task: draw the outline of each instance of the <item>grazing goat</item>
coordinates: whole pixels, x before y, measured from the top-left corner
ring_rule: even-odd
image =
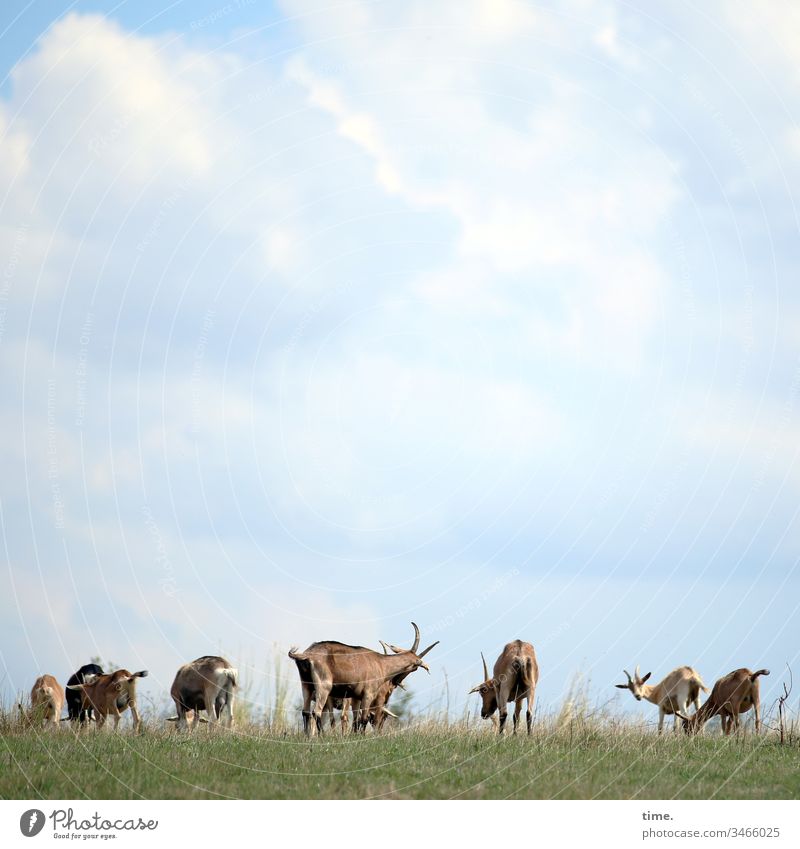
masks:
[[[506,645],[495,663],[492,677],[490,679],[485,658],[481,652],[485,682],[473,688],[470,693],[479,693],[482,699],[481,718],[492,718],[495,712],[499,710],[499,733],[502,735],[508,712],[507,703],[514,701],[513,731],[516,733],[523,700],[527,700],[526,711],[527,730],[530,735],[531,730],[535,691],[539,676],[539,670],[534,647],[529,643],[516,640]]]
[[[387,717],[399,718],[397,715],[388,709],[387,704],[394,690],[398,688],[405,689],[402,681],[409,673],[399,675],[383,684],[378,693],[370,709],[369,717],[369,721],[377,732],[381,731]]]
[[[226,659],[216,656],[204,656],[180,667],[171,688],[171,696],[176,706],[178,729],[185,729],[187,725],[187,711],[194,711],[194,720],[198,720],[198,711],[206,709],[209,724],[215,724],[220,720],[229,727],[233,727],[233,708],[238,672]],[[192,721],[191,728],[195,727],[197,721]]]
[[[403,685],[393,680],[383,684],[370,708],[369,715],[369,721],[376,731],[382,730],[386,717],[398,718],[386,705],[394,689],[398,687],[405,689]],[[329,714],[330,729],[335,729],[335,719],[334,710],[341,711],[340,725],[342,733],[346,733],[349,725],[348,715],[352,707],[352,701],[349,697],[341,698],[334,698],[329,696],[322,715]]]
[[[349,646],[333,641],[314,643],[301,653],[293,647],[288,654],[296,663],[301,680],[303,695],[303,724],[305,733],[322,732],[321,718],[329,699],[350,698],[352,702],[354,732],[364,731],[369,721],[370,713],[383,686],[399,676],[405,677],[419,667],[429,670],[423,659],[438,641],[417,654],[420,637],[418,627],[413,623],[416,638],[410,650],[389,646],[395,653],[391,655],[379,653],[363,647]],[[316,702],[312,713],[311,702]]]
[[[120,715],[130,707],[135,731],[142,725],[136,701],[136,679],[146,677],[149,673],[145,670],[133,673],[123,669],[112,673],[95,676],[89,676],[83,684],[70,685],[68,689],[83,691],[83,708],[95,710],[98,729],[104,725],[108,716],[112,715],[115,731],[118,727]]]
[[[60,717],[65,701],[65,695],[63,689],[53,675],[45,674],[37,678],[31,690],[31,709],[30,716],[32,722],[43,722],[45,726],[51,725],[57,727],[60,721]]]
[[[753,673],[745,667],[731,672],[719,679],[715,684],[708,699],[692,716],[678,715],[683,722],[684,731],[689,734],[696,734],[710,718],[720,715],[723,734],[728,735],[739,728],[739,715],[753,708],[754,712],[756,734],[760,729],[760,686],[758,678],[763,675],[770,675],[769,670],[763,668]]]
[[[71,685],[83,684],[89,676],[104,675],[102,667],[96,664],[88,664],[83,666],[68,678],[66,696],[68,715],[68,719],[74,722],[79,721],[81,725],[93,718],[92,708],[83,708],[83,697],[81,691],[70,689]]]
[[[670,672],[662,681],[655,685],[646,684],[652,673],[648,672],[644,677],[640,677],[638,664],[633,677],[624,669],[628,683],[614,685],[618,688],[629,690],[638,701],[645,699],[659,707],[658,734],[662,734],[665,715],[674,715],[674,729],[677,730],[678,725],[679,711],[688,711],[690,705],[694,703],[696,711],[700,705],[700,691],[707,692],[709,691],[696,670],[689,666],[678,667]]]

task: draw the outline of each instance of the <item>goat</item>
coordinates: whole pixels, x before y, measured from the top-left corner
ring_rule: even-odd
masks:
[[[472,689],[470,693],[480,693],[482,700],[481,717],[485,719],[493,717],[494,713],[499,710],[499,725],[498,732],[502,735],[508,712],[507,705],[511,701],[515,702],[513,721],[513,729],[516,734],[523,700],[527,700],[526,711],[527,733],[531,733],[532,717],[535,694],[539,676],[539,670],[534,647],[529,643],[516,639],[506,645],[495,663],[492,677],[490,679],[485,658],[481,652],[484,675],[484,681]]]
[[[351,698],[353,714],[353,731],[364,731],[370,720],[370,713],[383,686],[399,676],[403,678],[420,667],[430,671],[423,658],[439,641],[417,654],[420,639],[419,628],[412,622],[415,632],[415,640],[410,650],[389,646],[395,654],[382,654],[363,647],[349,646],[333,641],[314,643],[303,653],[293,647],[288,654],[296,663],[301,680],[303,695],[303,723],[305,732],[309,735],[313,731],[311,720],[313,715],[316,731],[322,732],[322,716],[329,698]],[[312,713],[311,706],[313,700],[316,704]]]
[[[85,709],[92,708],[97,714],[97,728],[103,727],[109,714],[113,717],[115,731],[118,727],[120,715],[130,707],[134,730],[138,730],[141,724],[136,698],[136,679],[148,676],[147,670],[132,673],[123,669],[112,673],[88,677],[84,683],[69,685],[67,689],[83,691],[83,705]]]
[[[697,711],[700,705],[700,691],[709,692],[708,688],[703,682],[698,672],[689,666],[678,667],[670,672],[662,681],[655,685],[646,684],[652,673],[648,672],[644,677],[640,677],[638,664],[633,677],[624,669],[628,683],[614,685],[618,688],[629,690],[638,701],[645,699],[659,707],[658,734],[662,734],[665,715],[674,715],[674,731],[678,726],[679,711],[688,711],[689,705],[694,704]]]
[[[208,717],[209,724],[215,724],[221,719],[229,727],[233,727],[233,708],[238,672],[226,659],[216,656],[203,656],[179,668],[171,688],[171,696],[176,706],[178,729],[185,729],[187,725],[187,711],[194,711],[194,720],[198,720],[198,711],[205,709]],[[191,727],[195,728],[196,722],[192,721]]]
[[[66,698],[68,713],[68,719],[74,722],[78,722],[82,725],[93,718],[92,708],[83,708],[83,697],[81,692],[70,687],[76,684],[82,684],[90,677],[104,674],[101,666],[93,663],[83,666],[69,677],[67,684]]]
[[[46,674],[38,677],[31,690],[31,720],[35,722],[44,722],[45,726],[51,725],[58,728],[65,699],[64,690],[53,675]]]
[[[741,668],[725,675],[716,682],[707,701],[691,716],[677,715],[683,722],[683,729],[688,734],[696,734],[712,716],[720,715],[723,734],[728,735],[733,731],[738,731],[740,723],[739,716],[752,708],[754,712],[756,733],[760,732],[760,687],[758,678],[763,675],[770,675],[769,670],[763,669],[753,672],[746,668]]]

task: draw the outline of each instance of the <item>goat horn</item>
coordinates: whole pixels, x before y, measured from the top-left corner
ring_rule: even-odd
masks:
[[[380,643],[383,648],[384,654],[389,654],[388,650],[387,645],[384,641],[380,640],[379,641]]]
[[[488,680],[489,678],[488,668],[483,654],[481,651],[481,656],[483,664],[484,677],[484,681]]]
[[[625,673],[629,681],[633,680],[632,679],[630,674],[627,670],[623,669],[624,675]]]
[[[399,718],[399,717],[384,706],[382,706],[382,711],[387,715],[394,718]]]
[[[420,658],[424,657],[427,653],[437,645],[441,642],[437,640],[437,641],[432,644],[422,651],[418,656]]]
[[[419,647],[420,639],[420,632],[419,628],[416,623],[413,622],[411,623],[415,633],[415,638],[411,650],[412,653],[416,653]]]
[[[637,664],[635,668],[635,675],[638,680],[640,677],[640,668],[638,664]]]

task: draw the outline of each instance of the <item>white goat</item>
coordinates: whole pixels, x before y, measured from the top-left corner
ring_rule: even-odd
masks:
[[[658,706],[659,710],[658,732],[662,734],[665,715],[673,715],[675,731],[678,726],[678,714],[687,712],[690,705],[694,703],[696,711],[700,706],[700,691],[709,692],[708,688],[703,682],[698,672],[689,666],[678,667],[672,671],[658,684],[650,685],[645,682],[652,676],[650,672],[641,678],[637,664],[633,678],[627,671],[623,670],[627,677],[627,683],[614,685],[621,689],[629,689],[638,702],[644,699]]]

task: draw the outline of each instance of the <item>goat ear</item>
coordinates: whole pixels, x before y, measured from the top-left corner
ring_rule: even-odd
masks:
[[[652,672],[648,672],[641,680],[642,683],[646,682],[651,676]]]
[[[628,685],[626,684],[616,684],[615,687],[622,689],[629,689]]]

